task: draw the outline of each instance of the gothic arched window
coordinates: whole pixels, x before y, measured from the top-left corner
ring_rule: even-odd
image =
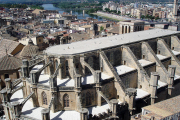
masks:
[[[55,69],[59,68],[58,67],[58,61],[56,59],[55,64]],[[59,75],[59,70],[58,73],[57,75]]]
[[[43,90],[42,94],[42,98],[43,102],[42,100],[43,104],[47,105],[47,96],[45,92]]]
[[[88,63],[93,69],[93,57],[91,57],[88,59]]]
[[[109,86],[107,85],[106,84],[103,88],[103,92],[106,97],[109,98],[110,96],[109,90],[110,90]]]
[[[65,94],[63,98],[64,106],[65,107],[69,107],[69,95],[67,94]]]
[[[114,55],[112,51],[110,54],[110,62],[113,66],[114,62]]]
[[[89,66],[93,68],[94,64],[93,63],[93,57],[89,57],[88,62],[88,64],[91,65]],[[88,68],[87,70],[87,74],[91,74],[91,72]]]
[[[91,95],[88,91],[86,94],[86,103],[87,107],[89,105],[91,105]]]
[[[68,63],[67,59],[65,63],[66,66],[65,70],[66,68],[66,76],[69,76],[69,70]]]

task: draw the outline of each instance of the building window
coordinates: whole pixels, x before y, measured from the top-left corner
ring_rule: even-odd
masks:
[[[90,57],[88,60],[88,64],[91,65],[89,66],[93,68],[94,64],[93,63],[93,57]],[[87,70],[87,74],[91,74],[91,72],[88,68]]]
[[[124,83],[127,89],[128,88],[129,88],[130,83],[129,79],[126,79]]]
[[[110,96],[110,92],[109,94],[110,89],[108,85],[105,85],[103,88],[103,93],[108,99]]]
[[[131,31],[131,27],[129,25],[129,34]]]
[[[88,91],[86,94],[86,106],[92,105],[91,104],[91,95]]]
[[[123,65],[126,65],[126,61],[123,61]]]
[[[39,39],[39,42],[41,42],[41,39]]]
[[[5,74],[5,78],[9,78],[9,74]]]
[[[79,75],[80,71],[79,68],[80,70],[80,66],[77,62],[76,67],[76,71]]]
[[[69,107],[69,95],[67,94],[65,94],[63,98],[64,103],[64,107]]]
[[[55,64],[56,70],[58,67],[58,61],[56,59]],[[58,69],[58,74],[56,75],[59,75],[59,71]]]
[[[127,26],[125,26],[125,33],[127,33]]]
[[[122,26],[122,35],[124,32],[124,26]]]
[[[142,55],[142,59],[145,59],[145,55]]]
[[[110,62],[113,66],[114,64],[114,55],[112,51],[110,54]]]
[[[66,76],[69,76],[69,71],[68,62],[67,59],[65,65],[66,63]]]
[[[42,94],[43,104],[47,105],[47,96],[45,92],[43,90]]]
[[[88,59],[88,63],[93,69],[93,57],[91,57]]]

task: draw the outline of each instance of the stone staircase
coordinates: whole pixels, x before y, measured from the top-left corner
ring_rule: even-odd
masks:
[[[101,51],[100,53],[102,57],[104,60],[104,61],[108,66],[112,73],[114,77],[121,87],[124,92],[125,92],[126,88],[119,76],[112,65],[109,61],[107,57],[104,52],[105,51]]]
[[[32,92],[24,99],[25,100],[21,102],[22,107],[32,96],[33,96],[34,92]]]
[[[44,56],[40,56],[40,57],[33,59],[29,61],[29,67],[31,70],[34,66],[39,64],[40,63],[44,62],[46,60],[42,57]]]
[[[22,79],[20,78],[15,80],[14,80],[12,84],[13,87],[15,87],[22,82]]]
[[[11,96],[17,91],[23,88],[23,86],[20,86],[16,88],[11,91]]]

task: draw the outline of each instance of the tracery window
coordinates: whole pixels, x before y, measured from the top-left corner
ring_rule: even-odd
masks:
[[[124,82],[124,83],[127,89],[128,87],[129,89],[130,84],[130,80],[128,79],[127,78]]]
[[[93,69],[93,57],[91,57],[88,59],[88,63]]]
[[[93,57],[90,57],[88,60],[88,64],[91,65],[89,66],[93,68],[94,64],[93,61]],[[87,74],[91,74],[91,72],[88,68],[87,70]]]
[[[91,95],[88,91],[86,94],[86,103],[87,107],[89,105],[91,105]]]
[[[65,70],[66,68],[66,76],[69,76],[69,71],[68,62],[67,59],[65,64],[66,66]]]
[[[113,66],[114,64],[114,55],[112,51],[110,54],[110,62]]]
[[[43,90],[42,95],[43,104],[47,105],[47,96],[45,92]]]
[[[108,85],[105,85],[103,88],[103,92],[106,97],[109,98],[110,96],[110,92],[109,91],[110,89]]]
[[[63,98],[64,103],[64,107],[69,107],[69,95],[67,94],[65,94]]]

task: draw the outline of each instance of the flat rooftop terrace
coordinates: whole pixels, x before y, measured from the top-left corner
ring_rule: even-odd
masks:
[[[70,44],[66,44],[58,45],[50,47],[49,47],[45,50],[45,54],[46,53],[50,55],[72,55],[86,53],[86,52],[98,50],[113,47],[123,45],[130,43],[138,42],[146,40],[160,37],[169,35],[173,35],[179,33],[180,33],[180,32],[176,31],[165,30],[161,29],[155,29],[151,30],[141,31],[137,32],[124,34],[112,36],[99,38],[87,40],[76,42],[74,42]]]

